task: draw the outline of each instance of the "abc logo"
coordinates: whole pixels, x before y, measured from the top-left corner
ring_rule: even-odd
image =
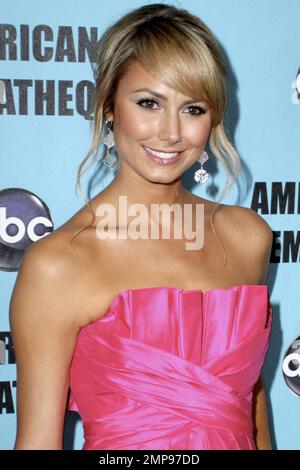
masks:
[[[296,88],[298,96],[299,99],[300,97],[300,69],[299,69],[296,80]]]
[[[29,191],[18,188],[11,188],[0,191],[0,270],[13,271],[19,268],[21,259],[28,246],[39,239],[49,234],[54,229],[49,210],[45,203],[34,194]]]
[[[288,349],[285,355],[283,362],[282,367],[284,378],[290,390],[298,396],[300,396],[300,336],[298,336],[292,343]]]

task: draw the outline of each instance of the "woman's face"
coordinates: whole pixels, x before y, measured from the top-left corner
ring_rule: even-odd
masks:
[[[120,170],[128,166],[134,171],[147,180],[154,182],[168,183],[176,179],[198,159],[204,149],[210,133],[211,125],[211,115],[206,102],[195,102],[188,96],[182,94],[158,81],[143,68],[139,62],[135,61],[130,66],[119,82],[116,92],[114,103],[114,111],[105,117],[110,121],[114,121],[113,128],[116,148],[120,159]],[[164,153],[154,156],[145,150],[145,146],[154,150],[173,153],[182,152],[172,160],[173,156]],[[137,91],[146,88],[150,91]]]

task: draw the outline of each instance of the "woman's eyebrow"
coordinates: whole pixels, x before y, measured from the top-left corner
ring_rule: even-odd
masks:
[[[150,93],[154,95],[163,100],[167,100],[168,98],[162,94],[150,89],[151,88],[144,87],[146,88],[141,88],[133,91],[132,93],[135,93],[145,91]],[[182,103],[184,104],[188,104],[197,102],[197,100],[188,100],[184,102]]]

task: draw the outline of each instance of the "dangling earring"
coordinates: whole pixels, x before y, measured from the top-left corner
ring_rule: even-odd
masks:
[[[208,178],[209,173],[205,170],[204,170],[202,165],[209,159],[209,157],[206,151],[203,151],[203,152],[197,161],[199,161],[201,165],[201,168],[195,172],[194,177],[195,180],[198,184],[199,182],[202,184],[206,182]]]
[[[106,146],[107,147],[106,152],[104,156],[101,160],[102,163],[110,169],[112,170],[117,160],[117,157],[109,153],[110,148],[114,146],[115,142],[114,141],[114,137],[112,129],[112,121],[107,121],[106,119],[106,126],[109,132],[104,136],[103,142]]]

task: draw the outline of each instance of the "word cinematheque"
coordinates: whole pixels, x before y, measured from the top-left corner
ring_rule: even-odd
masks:
[[[90,118],[91,103],[94,92],[94,86],[92,82],[86,80],[78,82],[76,86],[72,80],[60,80],[56,82],[55,80],[43,80],[17,79],[13,80],[0,78],[5,87],[5,100],[0,101],[0,114],[15,115],[26,115],[30,114],[51,116],[55,115],[64,116],[73,116],[75,111],[87,119]],[[74,100],[74,105],[71,104]]]
[[[17,26],[10,24],[0,24],[0,61],[4,61],[8,66],[10,61],[27,61],[67,63],[84,63],[88,61],[93,64],[96,59],[98,36],[98,28],[94,27],[87,28],[82,26],[76,28],[69,26],[59,26],[55,30],[48,25],[38,25],[33,28],[24,24]],[[53,80],[51,76],[46,80],[33,79],[29,77],[23,78],[0,77],[5,92],[0,97],[0,114],[15,115],[27,115],[31,114],[40,115],[49,115],[70,116],[74,115],[75,111],[86,118],[90,117],[89,112],[94,91],[94,85],[92,81],[82,79],[77,84],[72,80]]]

